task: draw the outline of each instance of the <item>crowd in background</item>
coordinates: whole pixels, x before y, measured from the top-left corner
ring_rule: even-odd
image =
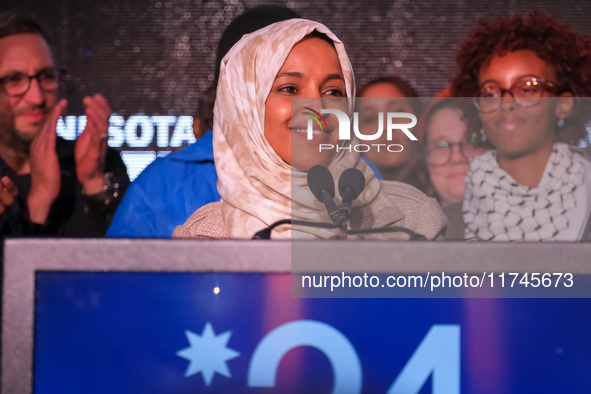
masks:
[[[202,95],[194,125],[197,142],[153,163],[130,185],[119,155],[106,147],[109,107],[102,95],[84,98],[89,123],[75,144],[56,138],[55,125],[66,104],[58,95],[64,74],[53,61],[51,38],[34,20],[20,13],[5,13],[0,20],[0,147],[2,186],[0,193],[4,236],[97,236],[160,238],[178,237],[201,238],[250,238],[255,232],[284,219],[330,223],[325,206],[304,186],[312,164],[325,164],[336,178],[353,167],[365,175],[365,186],[357,194],[348,224],[340,223],[332,228],[303,227],[284,223],[271,230],[274,238],[318,238],[413,239],[412,233],[430,239],[500,241],[591,241],[591,156],[582,146],[587,146],[591,84],[591,40],[548,14],[513,15],[491,20],[482,19],[460,44],[456,57],[457,70],[435,99],[425,103],[406,80],[387,74],[356,90],[353,75],[344,44],[325,25],[300,19],[295,11],[277,6],[261,6],[247,11],[227,26],[218,46],[214,84]],[[292,130],[297,123],[288,105],[293,97],[356,97],[360,133],[371,135],[380,127],[378,113],[408,113],[416,115],[415,142],[399,132],[386,141],[387,132],[373,142],[401,146],[400,152],[370,150],[360,155],[349,149],[330,156],[293,156],[311,147]],[[353,228],[396,228],[380,234],[348,234]],[[318,131],[315,143],[338,142],[335,133]]]

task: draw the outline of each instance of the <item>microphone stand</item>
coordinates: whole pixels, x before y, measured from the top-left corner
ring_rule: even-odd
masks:
[[[424,236],[416,233],[404,227],[387,227],[367,229],[349,230],[344,225],[348,220],[351,210],[352,203],[361,193],[365,185],[365,180],[364,176],[360,170],[353,168],[348,169],[343,172],[339,179],[339,189],[342,199],[342,204],[336,206],[334,199],[335,194],[333,177],[328,168],[322,165],[316,165],[310,169],[307,176],[308,186],[310,190],[317,200],[323,203],[333,223],[313,222],[298,220],[286,219],[275,222],[266,228],[257,232],[252,239],[270,239],[272,230],[279,225],[288,224],[321,228],[333,229],[337,228],[347,235],[356,235],[371,234],[389,232],[402,232],[410,236],[410,240],[427,240]]]

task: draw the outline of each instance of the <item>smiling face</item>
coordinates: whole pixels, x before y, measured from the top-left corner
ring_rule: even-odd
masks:
[[[429,165],[428,169],[431,180],[443,207],[462,201],[464,196],[465,186],[465,179],[470,167],[468,160],[464,155],[472,157],[481,153],[485,150],[468,145],[464,145],[464,154],[463,156],[457,143],[465,141],[467,126],[461,110],[456,108],[444,107],[431,115],[428,128],[426,146],[431,147],[427,151],[427,162],[430,154],[442,154],[442,152],[435,152],[438,146],[451,146],[451,154],[447,163],[438,165]],[[449,148],[444,148],[447,154]]]
[[[379,82],[364,89],[362,97],[359,106],[359,129],[360,133],[370,135],[375,134],[379,127],[378,120],[378,115],[381,111],[384,115],[383,135],[371,143],[388,145],[393,144],[399,144],[403,146],[402,152],[390,152],[385,149],[375,149],[364,153],[364,156],[379,168],[385,170],[396,167],[400,165],[409,158],[412,146],[412,142],[402,133],[393,133],[390,142],[387,138],[386,114],[390,112],[401,112],[412,113],[416,115],[410,102],[404,95],[394,84],[386,82]],[[403,124],[409,121],[405,119],[398,122]]]
[[[536,105],[526,108],[516,103],[512,97],[506,93],[498,110],[480,116],[487,136],[498,152],[499,163],[505,159],[515,159],[527,156],[549,156],[552,147],[557,119],[557,100],[548,99],[553,95],[544,90],[542,98]],[[541,78],[556,84],[556,75],[551,65],[541,59],[533,52],[529,50],[518,50],[502,56],[493,56],[489,62],[480,69],[479,82],[480,86],[490,84],[499,86],[505,89],[509,89],[518,81],[527,77]]]
[[[31,81],[29,90],[21,96],[11,97],[0,91],[0,107],[3,112],[8,112],[13,124],[9,133],[13,133],[14,137],[26,141],[31,141],[39,132],[47,120],[50,112],[55,106],[58,100],[58,91],[48,92],[41,89],[37,79]],[[54,60],[47,42],[40,35],[32,34],[18,34],[5,37],[0,39],[0,79],[20,72],[29,75],[34,75],[43,70],[49,70],[54,68]],[[5,142],[9,137],[5,135],[1,137]]]
[[[324,115],[328,125],[328,130],[317,130],[316,122],[313,122],[315,131],[313,140],[307,140],[307,127],[309,116],[301,115],[292,117],[292,98],[309,98],[306,102],[307,106],[319,112],[327,98],[346,97],[346,88],[339,60],[335,48],[329,43],[317,37],[308,37],[296,44],[291,51],[277,75],[265,104],[264,134],[267,140],[276,153],[287,163],[300,170],[306,171],[316,164],[326,164],[336,155],[336,150],[324,150],[319,153],[319,144],[327,144],[338,145],[337,117]]]

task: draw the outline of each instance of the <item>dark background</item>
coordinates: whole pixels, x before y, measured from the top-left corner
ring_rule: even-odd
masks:
[[[407,79],[416,87],[422,96],[432,96],[445,87],[453,72],[453,58],[458,43],[482,16],[493,18],[503,14],[524,13],[534,10],[544,10],[569,23],[584,34],[591,34],[591,1],[519,1],[470,2],[463,0],[439,2],[401,0],[344,2],[327,0],[301,1],[138,0],[103,0],[99,1],[69,0],[2,0],[0,10],[17,9],[27,11],[38,17],[55,36],[60,66],[71,73],[66,94],[70,100],[70,113],[82,113],[81,99],[84,95],[101,92],[108,98],[114,111],[124,116],[140,113],[151,115],[193,115],[200,93],[207,88],[213,78],[216,46],[225,26],[245,9],[261,4],[279,4],[297,10],[303,17],[325,23],[345,44],[355,70],[358,87],[377,76],[395,74]]]

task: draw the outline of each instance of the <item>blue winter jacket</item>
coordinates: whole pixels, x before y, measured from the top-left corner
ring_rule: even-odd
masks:
[[[202,206],[220,199],[216,184],[217,178],[213,157],[212,132],[210,131],[194,143],[178,151],[171,153],[165,157],[158,158],[147,167],[131,184],[127,190],[115,214],[107,233],[106,237],[125,238],[170,238],[175,227],[184,223],[192,213]]]

